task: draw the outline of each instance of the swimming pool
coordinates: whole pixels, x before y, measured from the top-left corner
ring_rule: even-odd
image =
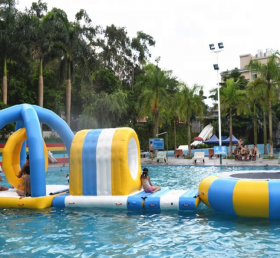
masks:
[[[51,208],[43,210],[5,209],[0,209],[0,256],[18,257],[20,255],[24,257],[111,257],[205,257],[217,256],[232,257],[245,256],[260,257],[275,257],[279,255],[280,234],[279,230],[280,220],[257,219],[237,217],[213,211],[201,203],[196,211],[151,213],[145,212],[104,210],[94,209],[65,209]],[[232,171],[234,168],[227,168],[183,166],[148,166],[153,184],[172,189],[180,189],[197,188],[202,178],[217,172]],[[47,184],[63,184],[67,182],[65,177],[67,173],[66,169],[47,172]],[[234,170],[245,170],[245,167],[235,167]],[[265,169],[250,166],[250,170]],[[275,168],[264,168],[270,170],[278,170]]]

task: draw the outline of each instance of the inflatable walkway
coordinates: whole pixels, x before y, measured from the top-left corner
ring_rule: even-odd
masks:
[[[84,130],[77,132],[75,136],[63,119],[49,110],[26,104],[11,107],[0,111],[0,129],[11,123],[16,123],[16,132],[10,136],[3,150],[2,168],[8,181],[14,187],[6,191],[0,191],[0,208],[33,208],[60,207],[99,207],[120,209],[179,210],[191,210],[196,208],[199,204],[198,190],[175,190],[163,189],[153,194],[142,192],[140,179],[141,171],[140,148],[138,138],[134,130],[130,128],[119,128]],[[48,167],[48,151],[41,134],[40,122],[46,124],[60,136],[66,147],[69,158],[69,188],[60,185],[52,186],[46,185],[45,173]],[[23,180],[17,176],[25,161],[26,153],[26,142],[28,140],[31,186],[31,197],[25,197],[21,199],[16,195],[16,190]]]

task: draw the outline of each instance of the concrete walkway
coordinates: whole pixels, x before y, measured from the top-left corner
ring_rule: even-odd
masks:
[[[167,163],[162,162],[158,163],[157,163],[155,158],[153,161],[149,158],[145,157],[146,158],[141,158],[141,165],[184,165],[188,166],[192,165],[199,166],[258,166],[263,167],[261,166],[270,167],[280,167],[280,164],[278,164],[278,159],[269,160],[267,159],[259,158],[258,157],[256,161],[236,161],[233,159],[222,159],[222,165],[220,165],[220,158],[214,158],[210,159],[207,157],[205,157],[205,161],[204,165],[202,162],[197,161],[197,163],[193,164],[191,159],[185,159],[181,158],[169,157]]]
[[[161,162],[157,163],[155,158],[153,161],[149,158],[145,157],[146,158],[141,158],[141,165],[178,165],[178,166],[182,165],[189,166],[193,165],[198,166],[258,166],[263,167],[280,167],[280,164],[278,164],[278,159],[269,160],[267,159],[259,158],[258,157],[256,161],[236,161],[233,159],[222,159],[222,165],[220,165],[220,159],[218,158],[214,158],[210,159],[207,157],[205,157],[205,163],[199,162],[199,161],[195,164],[193,164],[191,159],[187,159],[171,157],[168,157],[168,161],[167,163]],[[49,164],[49,168],[54,168],[69,167],[69,163],[65,163],[63,166],[63,163],[57,163],[55,164]]]

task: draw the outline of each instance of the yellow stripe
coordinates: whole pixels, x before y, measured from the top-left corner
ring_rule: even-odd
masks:
[[[210,185],[214,182],[212,181],[214,181],[220,177],[214,176],[210,176],[205,178],[200,182],[199,187],[199,197],[203,203],[207,205],[208,207],[212,208],[209,203],[208,197],[208,193]]]
[[[64,147],[47,147],[47,150],[54,151],[66,151],[66,148]],[[0,152],[3,152],[4,148],[0,148]],[[26,149],[27,152],[29,152],[28,146]]]
[[[19,197],[15,198],[11,197],[0,197],[0,207],[3,208],[24,208],[39,209],[43,209],[49,207],[53,206],[52,205],[53,198],[62,194],[56,194],[58,195],[45,196],[41,197],[29,198],[25,198],[19,199]]]
[[[200,201],[201,201],[199,197],[197,197],[195,201],[195,207],[197,208],[200,203]]]
[[[47,147],[48,150],[53,151],[66,151],[66,147]]]
[[[268,181],[251,181],[241,180],[236,183],[233,193],[233,206],[235,211],[237,215],[243,216],[256,217],[260,217],[269,218],[269,200]]]
[[[78,132],[77,132],[73,139],[71,146],[70,153],[71,158],[70,161],[70,172],[69,183],[70,195],[74,195],[79,196],[83,195],[83,180],[82,153],[84,144],[84,140],[87,134],[90,130],[83,130]]]
[[[120,128],[115,131],[112,141],[111,154],[111,177],[112,191],[112,195],[128,195],[132,193],[141,189],[141,185],[140,176],[141,176],[140,149],[138,138],[134,130],[130,128]],[[128,151],[129,141],[133,138],[135,141],[137,146],[138,164],[136,164],[137,171],[137,175],[135,179],[133,179],[129,168],[128,161]],[[133,162],[131,159],[129,162]]]

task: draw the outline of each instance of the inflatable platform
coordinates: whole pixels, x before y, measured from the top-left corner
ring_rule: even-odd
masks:
[[[175,190],[163,189],[153,194],[142,191],[140,182],[141,170],[140,148],[138,138],[134,130],[130,128],[118,128],[83,130],[78,132],[74,135],[64,120],[51,111],[34,105],[22,104],[5,109],[0,111],[0,129],[11,123],[16,123],[16,130],[9,138],[3,150],[2,168],[8,181],[14,188],[0,192],[0,208],[33,208],[60,207],[73,207],[129,209],[170,210],[195,210],[200,201],[197,190]],[[54,186],[46,185],[45,173],[48,167],[48,152],[41,133],[40,123],[46,124],[59,135],[66,147],[69,158],[69,188],[61,185]],[[16,176],[25,162],[26,152],[26,140],[28,142],[30,170],[31,196],[20,199],[16,192],[17,187],[23,181]]]
[[[269,218],[280,218],[280,172],[278,171],[273,172],[269,171],[238,171],[232,172],[220,173],[214,176],[207,177],[202,180],[199,186],[199,195],[201,200],[209,207],[217,211],[239,216]]]

